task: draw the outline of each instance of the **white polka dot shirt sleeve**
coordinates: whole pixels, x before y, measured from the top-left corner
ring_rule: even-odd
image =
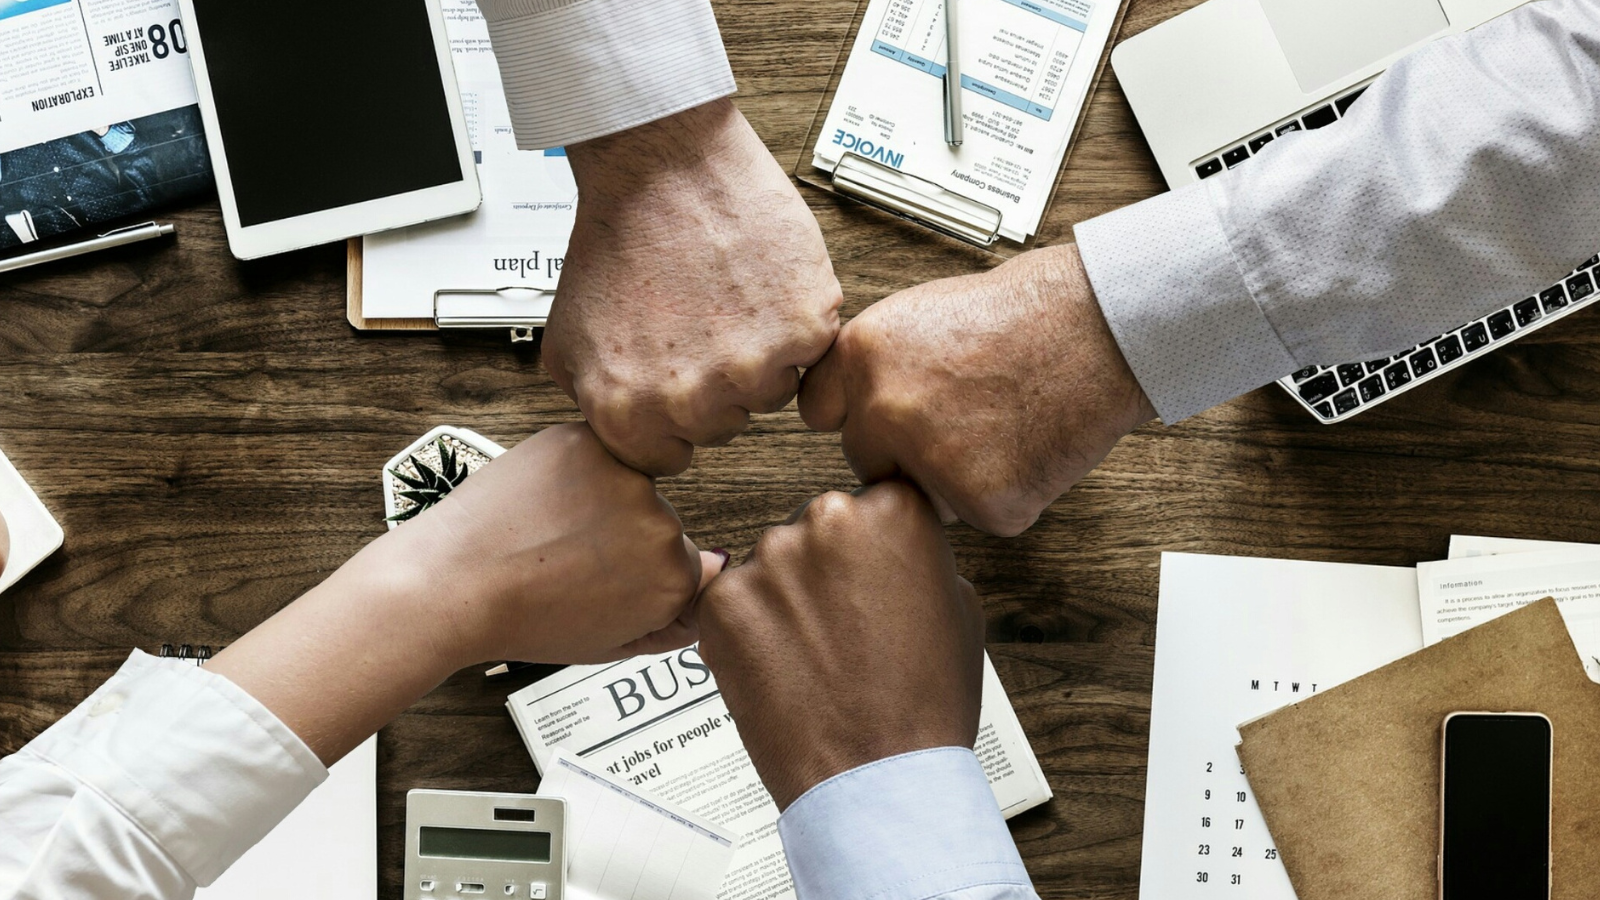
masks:
[[[1274,141],[1253,164],[1079,225],[1076,232],[1084,263],[1108,322],[1141,385],[1164,420],[1170,424],[1306,366],[1380,357],[1470,321],[1552,283],[1600,247],[1600,4],[1593,0],[1539,0],[1462,35],[1434,42],[1393,66],[1336,125]]]
[[[477,0],[487,22],[507,97],[517,144],[524,151],[559,147],[623,131],[731,95],[736,87],[709,0]]]
[[[68,898],[144,898],[148,900],[188,900],[199,886],[209,885],[301,802],[328,772],[299,738],[250,695],[225,678],[184,661],[156,659],[136,651],[119,672],[78,707],[22,749],[0,761],[0,897],[33,900]]]

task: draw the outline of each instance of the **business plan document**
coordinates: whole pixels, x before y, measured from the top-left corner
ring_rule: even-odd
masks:
[[[1162,556],[1140,893],[1142,900],[1230,897],[1245,900],[1292,900],[1296,896],[1237,757],[1238,725],[1325,690],[1423,648],[1415,569],[1166,553]]]
[[[813,166],[830,172],[850,152],[1000,210],[1002,236],[1021,243],[1035,232],[1048,206],[1059,171],[1118,12],[1118,0],[961,0],[959,46],[965,142],[957,149],[945,143],[943,90],[947,59],[943,0],[871,0],[814,152]]]
[[[427,319],[435,316],[435,294],[440,291],[555,290],[576,214],[577,188],[564,150],[518,151],[498,65],[492,52],[488,27],[474,0],[443,0],[447,29],[483,196],[482,206],[474,213],[365,237],[363,242],[362,311],[368,319]]]

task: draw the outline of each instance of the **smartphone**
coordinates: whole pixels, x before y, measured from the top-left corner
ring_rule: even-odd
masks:
[[[1553,746],[1553,727],[1548,717],[1538,713],[1455,712],[1446,717],[1443,728],[1439,879],[1441,900],[1549,900],[1551,853],[1550,848]]]

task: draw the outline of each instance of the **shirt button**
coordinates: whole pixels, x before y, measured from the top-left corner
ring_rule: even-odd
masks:
[[[117,711],[123,705],[124,697],[116,693],[112,693],[99,698],[89,710],[89,716],[93,718]]]

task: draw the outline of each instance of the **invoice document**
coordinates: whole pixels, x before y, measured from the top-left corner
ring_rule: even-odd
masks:
[[[957,149],[945,144],[943,88],[947,56],[942,0],[871,0],[813,155],[813,166],[829,172],[850,152],[1000,210],[1002,236],[1020,243],[1035,233],[1053,194],[1054,185],[1118,11],[1118,0],[963,0],[958,19],[965,142]]]
[[[1237,756],[1238,725],[1349,680],[1422,648],[1415,569],[1166,553],[1161,566],[1140,893],[1142,900],[1229,897],[1244,900],[1294,900],[1295,894]]]
[[[575,900],[714,900],[733,857],[739,836],[685,811],[648,798],[594,770],[564,751],[556,750],[539,787],[540,794],[565,800],[568,858],[566,893]]]
[[[498,66],[492,52],[488,28],[474,0],[443,0],[447,29],[483,196],[482,206],[471,214],[365,237],[363,246],[362,310],[367,319],[434,318],[436,291],[494,291],[506,288],[555,291],[576,213],[577,189],[564,150],[518,151]]]

